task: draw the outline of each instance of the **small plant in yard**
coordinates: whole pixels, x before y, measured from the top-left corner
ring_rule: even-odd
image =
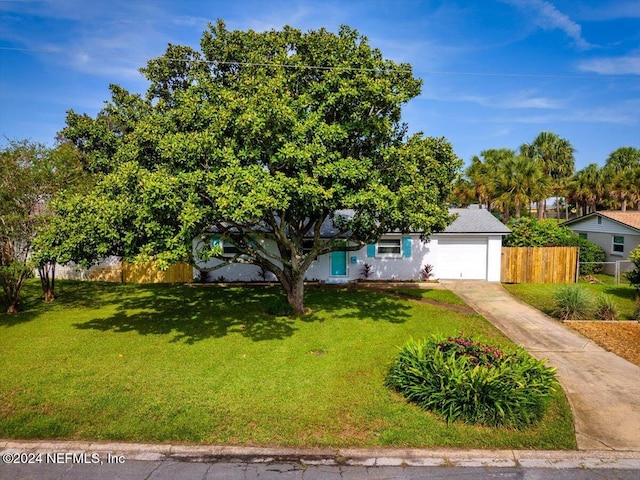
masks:
[[[596,307],[594,313],[594,317],[598,320],[612,321],[617,319],[618,315],[618,308],[612,296],[605,294],[601,294],[597,299],[596,303]]]
[[[577,285],[566,285],[559,288],[554,294],[554,303],[555,309],[553,314],[563,321],[572,320],[583,320],[588,316],[591,310],[591,303],[590,298],[586,290]]]
[[[360,274],[360,278],[366,280],[372,277],[373,273],[373,269],[372,265],[368,263],[364,263],[361,269]]]
[[[434,338],[424,341],[409,341],[387,373],[386,384],[423,408],[440,414],[449,422],[460,420],[470,423],[491,426],[503,426],[520,429],[534,424],[544,416],[548,399],[552,396],[556,385],[555,369],[546,366],[543,361],[537,360],[521,349],[506,351],[460,335],[454,338]]]
[[[426,281],[430,280],[431,277],[433,277],[433,265],[427,264],[422,267],[420,274],[420,277],[422,281]]]

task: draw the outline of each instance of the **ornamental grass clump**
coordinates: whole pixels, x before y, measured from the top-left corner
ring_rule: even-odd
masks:
[[[553,315],[563,321],[572,320],[582,320],[588,317],[591,311],[591,300],[587,291],[577,285],[566,285],[559,288],[554,294],[554,302],[555,308]]]
[[[596,307],[594,313],[594,317],[598,320],[609,321],[613,321],[617,319],[618,315],[618,308],[616,303],[611,295],[601,294],[597,299],[596,303]]]
[[[442,415],[448,423],[458,420],[488,426],[503,426],[518,429],[526,428],[540,420],[546,411],[547,402],[556,387],[555,369],[546,366],[543,361],[535,359],[522,349],[504,350],[478,342],[468,337],[460,335],[456,337],[441,338],[419,341],[410,340],[402,349],[397,359],[389,369],[386,380],[387,386],[397,391],[410,401],[425,409]]]

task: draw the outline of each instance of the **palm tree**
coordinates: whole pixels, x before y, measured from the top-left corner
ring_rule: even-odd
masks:
[[[471,161],[471,164],[464,173],[473,189],[475,197],[480,205],[485,205],[487,209],[490,209],[493,195],[489,172],[487,166],[478,156],[474,156]]]
[[[606,178],[602,169],[596,164],[592,163],[575,174],[568,183],[568,193],[569,199],[579,207],[579,214],[582,215],[596,211],[596,205],[603,202],[606,194]]]
[[[610,183],[610,193],[613,205],[625,211],[629,202],[636,204],[639,186],[638,187],[637,171],[640,167],[640,150],[633,147],[621,147],[610,154],[606,161],[604,169],[606,175]]]
[[[548,175],[551,179],[552,183],[552,191],[556,197],[556,201],[557,217],[560,218],[558,195],[562,190],[564,181],[573,174],[575,169],[574,148],[569,141],[560,137],[552,132],[541,132],[534,140],[531,144],[523,144],[520,148],[521,153],[528,158],[539,163],[544,174]],[[538,218],[543,218],[546,208],[546,198],[542,199],[536,199],[540,208],[540,201],[543,201],[544,206],[542,210],[538,207]]]
[[[521,206],[530,204],[532,200],[548,194],[549,190],[549,179],[543,172],[539,164],[532,161],[523,155],[516,156],[515,154],[510,158],[506,159],[501,165],[495,176],[495,191],[499,193],[498,200],[503,207],[503,220],[507,222],[509,214],[509,207],[513,204],[515,211],[515,218],[521,217]]]

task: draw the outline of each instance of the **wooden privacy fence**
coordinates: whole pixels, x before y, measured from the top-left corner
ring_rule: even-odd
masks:
[[[505,283],[575,283],[578,266],[578,247],[502,247],[501,270],[501,281]]]
[[[191,282],[193,279],[193,269],[188,263],[180,263],[170,266],[167,270],[163,271],[156,269],[152,261],[142,265],[130,264],[123,261],[123,283],[178,283]]]
[[[130,283],[180,283],[191,282],[193,279],[193,269],[188,263],[181,263],[170,266],[167,270],[163,271],[156,268],[152,261],[142,265],[132,264],[123,261],[121,264],[102,268],[94,268],[89,271],[89,280],[100,281]]]

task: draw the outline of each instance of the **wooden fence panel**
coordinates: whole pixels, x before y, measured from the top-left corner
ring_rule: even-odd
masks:
[[[578,247],[503,247],[501,262],[501,281],[505,283],[575,283],[578,264]]]
[[[130,264],[123,261],[122,267],[123,271],[122,276],[124,283],[178,283],[191,282],[193,279],[193,269],[188,263],[181,263],[170,266],[165,272],[155,268],[153,261],[143,265]]]
[[[119,283],[122,282],[123,274],[121,266],[110,266],[106,267],[94,267],[89,270],[87,276],[90,281],[111,282]]]

